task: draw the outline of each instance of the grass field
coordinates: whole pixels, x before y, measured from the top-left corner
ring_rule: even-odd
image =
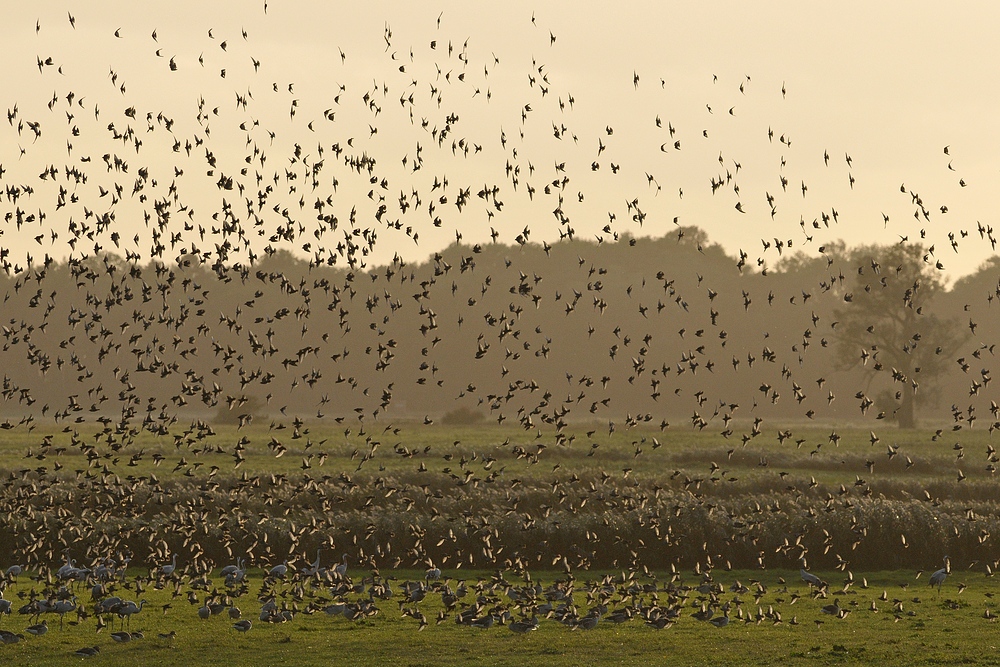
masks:
[[[6,664],[31,665],[79,664],[81,659],[71,654],[81,646],[101,646],[100,655],[85,660],[111,665],[155,664],[164,665],[323,665],[327,664],[378,665],[546,664],[550,665],[617,664],[767,665],[774,664],[1000,664],[995,621],[984,619],[984,612],[996,613],[997,582],[974,573],[954,573],[940,594],[927,589],[927,574],[916,580],[913,572],[868,573],[866,589],[857,573],[855,585],[842,592],[843,573],[823,573],[838,589],[823,600],[813,599],[796,572],[714,572],[715,581],[726,588],[718,600],[731,602],[732,621],[722,629],[691,617],[709,597],[683,587],[702,581],[692,572],[676,579],[682,613],[673,626],[658,631],[637,618],[618,625],[605,620],[592,630],[573,630],[554,620],[542,620],[537,631],[520,635],[498,625],[486,630],[456,624],[452,618],[437,626],[433,620],[442,608],[440,597],[430,595],[418,605],[431,624],[421,632],[417,621],[401,614],[396,600],[379,602],[380,614],[358,623],[323,613],[300,613],[285,624],[258,623],[255,612],[261,607],[252,593],[235,602],[254,623],[249,633],[237,633],[226,613],[200,621],[194,606],[163,591],[147,590],[142,596],[149,604],[131,622],[132,630],[142,630],[145,638],[118,645],[109,637],[110,627],[96,634],[94,618],[78,622],[68,617],[64,631],[53,616],[48,634],[0,648]],[[850,612],[842,619],[822,613],[819,608],[835,599]],[[29,621],[16,614],[3,620],[2,627],[20,633]],[[742,595],[728,590],[737,580],[753,588]],[[576,593],[579,606],[586,608],[585,594]],[[764,590],[755,595],[753,581],[759,581]],[[420,572],[398,572],[400,576],[420,577]],[[608,607],[623,607],[616,595]],[[164,614],[160,606],[169,602],[172,606]],[[311,600],[305,599],[298,606],[304,610]],[[171,640],[157,636],[177,632]],[[969,586],[959,593],[959,580]],[[661,605],[670,595],[660,592]],[[257,572],[254,589],[262,579]]]
[[[31,565],[37,580],[22,576],[3,591],[16,613],[0,618],[0,628],[19,634],[33,622],[16,611],[28,598],[55,594],[53,573],[67,555],[83,566],[128,552],[134,557],[122,598],[148,601],[130,625],[146,637],[120,645],[109,638],[116,618],[98,633],[89,586],[75,589],[83,615],[48,616],[49,633],[0,648],[9,665],[57,665],[89,660],[106,664],[312,665],[591,664],[992,664],[1000,662],[993,619],[1000,590],[995,578],[1000,517],[991,433],[882,430],[876,443],[870,431],[798,425],[742,437],[677,428],[598,431],[582,426],[560,433],[488,426],[453,427],[405,424],[359,433],[324,426],[187,429],[165,438],[143,433],[123,447],[51,427],[49,439],[21,427],[1,434],[3,559]],[[369,597],[285,582],[275,587],[278,603],[299,610],[288,623],[259,622],[262,571],[251,568],[247,588],[231,592],[253,629],[240,634],[226,613],[202,621],[196,613],[210,590],[226,591],[217,569],[244,554],[257,569],[290,558],[293,570],[311,562],[319,548],[328,567],[348,553],[353,583],[370,577],[374,566],[393,580],[394,598],[376,601],[379,614],[357,622],[325,614],[324,605]],[[574,629],[542,613],[538,630],[519,635],[498,624],[489,630],[459,625],[454,617],[474,602],[479,582],[482,609],[532,616],[538,602],[515,604],[491,578],[500,568],[508,585],[522,586],[525,567],[545,586],[572,571],[576,619],[601,601],[609,608],[594,630]],[[404,603],[402,581],[421,580],[428,564],[439,565],[452,589],[464,579],[471,593],[446,613],[438,591],[418,603]],[[169,561],[174,552],[184,575],[160,591],[148,578],[149,569]],[[823,598],[816,598],[798,576],[800,555],[830,584]],[[657,631],[639,616],[670,607],[679,614],[669,627]],[[705,605],[720,616],[726,604],[732,621],[721,629],[691,616]],[[952,570],[940,594],[926,583],[947,554]],[[638,584],[656,584],[656,592],[624,593],[623,575]],[[72,651],[97,644],[102,650],[93,658],[77,658]],[[610,615],[629,607],[636,616],[619,625]],[[721,590],[697,591],[708,571]],[[606,574],[615,580],[607,591],[589,586]],[[820,611],[837,599],[843,618]]]

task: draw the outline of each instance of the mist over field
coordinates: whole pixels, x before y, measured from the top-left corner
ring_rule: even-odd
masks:
[[[185,255],[177,265],[129,263],[114,255],[62,263],[6,278],[5,368],[10,418],[22,411],[58,420],[147,418],[135,406],[154,405],[161,415],[145,428],[167,428],[174,419],[235,419],[242,414],[315,420],[437,419],[462,407],[490,421],[518,423],[526,429],[560,423],[652,423],[722,433],[732,417],[740,422],[756,418],[887,427],[897,421],[904,395],[917,399],[925,425],[963,425],[979,416],[995,423],[988,389],[996,320],[989,311],[998,286],[995,261],[944,290],[928,275],[911,331],[864,302],[874,289],[885,294],[884,304],[906,314],[905,294],[921,264],[915,252],[897,257],[910,262],[901,278],[891,264],[877,273],[870,267],[894,251],[886,247],[829,248],[824,258],[792,255],[766,274],[742,267],[695,227],[661,239],[629,239],[610,245],[568,240],[549,246],[451,245],[426,262],[356,270],[313,266],[281,250],[249,267],[234,268]],[[851,331],[852,317],[865,327]]]

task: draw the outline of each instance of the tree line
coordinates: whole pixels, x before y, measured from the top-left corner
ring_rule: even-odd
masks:
[[[271,252],[251,266],[214,264],[196,253],[183,253],[170,263],[127,261],[115,255],[47,262],[0,278],[3,306],[4,415],[75,421],[109,419],[162,431],[174,420],[194,417],[248,419],[278,414],[309,419],[437,418],[458,408],[529,429],[576,420],[687,425],[726,431],[732,419],[890,420],[911,428],[919,415],[971,427],[979,415],[997,421],[987,396],[998,324],[991,310],[1000,293],[1000,260],[995,258],[949,287],[926,249],[918,244],[852,247],[833,243],[816,256],[785,253],[771,266],[728,255],[696,227],[660,238],[622,238],[617,244],[567,240],[552,244],[450,246],[417,265],[401,261],[364,271],[317,265],[284,251]]]

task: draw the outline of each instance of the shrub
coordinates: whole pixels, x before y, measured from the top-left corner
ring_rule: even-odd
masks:
[[[482,421],[485,417],[482,413],[476,410],[464,406],[448,412],[444,415],[442,421],[446,425],[473,425]]]

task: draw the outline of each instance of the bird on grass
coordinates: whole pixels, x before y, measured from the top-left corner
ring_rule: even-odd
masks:
[[[29,626],[24,630],[34,636],[41,636],[47,633],[48,629],[47,621],[43,620],[41,623]]]
[[[282,578],[286,575],[288,568],[288,563],[287,558],[283,563],[275,566],[270,569],[268,573],[270,577],[277,578]]]
[[[470,624],[471,626],[476,627],[482,629],[489,629],[495,624],[495,618],[492,614],[488,614],[482,617],[474,619]]]
[[[59,614],[60,620],[60,629],[63,629],[63,622],[65,614],[76,609],[76,599],[75,596],[70,600],[59,600],[52,606],[51,611]]]
[[[806,561],[804,557],[799,560],[801,564],[800,575],[803,581],[810,585],[819,588],[823,588],[827,585],[819,577],[809,572],[806,568]]]
[[[727,626],[730,622],[730,618],[727,610],[722,617],[715,617],[707,621],[718,628],[722,628]]]
[[[163,576],[168,577],[174,573],[176,569],[177,554],[176,553],[172,555],[171,564],[166,564],[160,567],[160,571]]]
[[[237,558],[237,563],[228,565],[222,568],[219,574],[224,577],[234,574],[242,569],[243,565],[243,558]]]
[[[131,618],[132,616],[141,612],[143,607],[147,601],[143,598],[138,605],[132,601],[126,601],[117,612],[123,623],[127,623],[130,625]]]
[[[948,555],[943,558],[944,567],[934,572],[929,579],[929,585],[932,587],[937,586],[938,590],[938,594],[940,594],[941,588],[948,575],[950,574],[950,561]]]
[[[24,634],[16,634],[6,630],[0,630],[0,643],[7,644],[15,644],[19,642],[24,639]]]
[[[821,608],[821,612],[825,614],[834,616],[841,617],[843,611],[839,604],[839,600],[835,600],[833,604],[826,605]]]
[[[538,622],[537,618],[533,618],[529,621],[513,621],[508,626],[509,630],[517,634],[525,634],[532,631],[536,631],[538,628]]]

